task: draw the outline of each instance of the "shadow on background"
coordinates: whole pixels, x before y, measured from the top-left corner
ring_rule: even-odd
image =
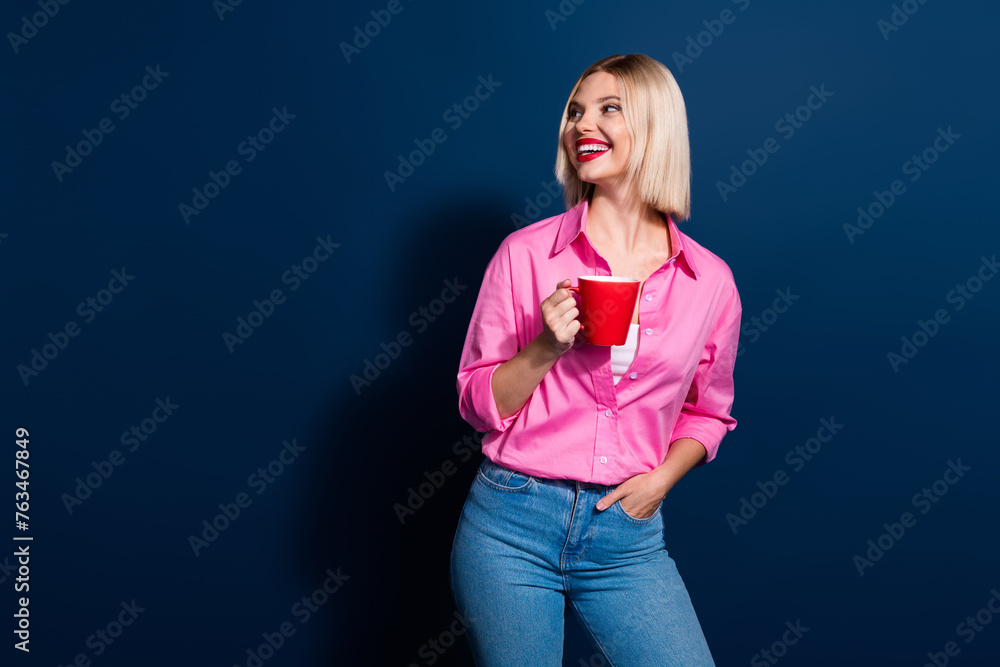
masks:
[[[316,664],[339,664],[346,659],[361,664],[424,664],[436,656],[435,664],[472,664],[464,637],[454,636],[449,628],[460,628],[449,584],[449,554],[461,509],[481,458],[480,437],[459,415],[455,382],[461,350],[486,265],[504,237],[515,230],[509,216],[515,205],[492,194],[462,194],[461,200],[417,216],[406,226],[407,239],[395,239],[395,247],[406,249],[400,256],[377,259],[391,275],[394,288],[381,296],[384,302],[375,306],[391,313],[411,313],[397,324],[413,338],[371,382],[331,397],[329,414],[317,416],[317,440],[323,444],[323,456],[316,464],[300,530],[305,572],[315,572],[339,564],[350,577],[338,602],[351,612],[340,626],[332,627]],[[368,360],[395,352],[392,333],[385,340],[370,340]],[[454,303],[430,305],[444,293]],[[363,379],[364,360],[358,360],[356,374]]]

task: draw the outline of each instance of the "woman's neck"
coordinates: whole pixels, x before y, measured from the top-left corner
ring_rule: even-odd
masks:
[[[620,190],[609,191],[599,186],[595,190],[588,206],[587,221],[587,236],[623,254],[631,255],[643,247],[650,247],[652,243],[663,238],[666,222],[663,215],[631,193]]]

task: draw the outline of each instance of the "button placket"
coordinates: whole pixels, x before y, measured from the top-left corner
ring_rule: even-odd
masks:
[[[597,419],[595,438],[593,444],[593,453],[592,464],[596,482],[605,483],[614,469],[614,457],[620,446],[616,411],[618,385],[615,384],[610,363],[610,350],[607,357],[594,355],[595,361],[600,360],[598,368],[603,370],[600,381],[595,380]]]

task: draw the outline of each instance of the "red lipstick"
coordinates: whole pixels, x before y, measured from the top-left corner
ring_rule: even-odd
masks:
[[[591,161],[601,156],[610,150],[610,144],[601,140],[590,138],[583,138],[576,141],[577,153],[577,162]]]

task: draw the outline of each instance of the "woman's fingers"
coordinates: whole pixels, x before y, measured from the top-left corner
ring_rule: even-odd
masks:
[[[542,302],[541,307],[546,320],[552,322],[567,322],[575,318],[579,314],[573,293],[568,290],[560,288]]]
[[[555,347],[562,353],[566,351],[572,347],[581,326],[577,318],[579,314],[573,292],[567,289],[571,281],[565,278],[557,284],[555,291],[540,304],[540,308],[542,315],[547,337],[550,337]]]
[[[550,313],[549,324],[553,332],[558,333],[565,333],[565,339],[561,341],[565,343],[570,342],[579,329],[580,323],[576,318],[580,313],[573,302],[565,302],[555,307]]]

